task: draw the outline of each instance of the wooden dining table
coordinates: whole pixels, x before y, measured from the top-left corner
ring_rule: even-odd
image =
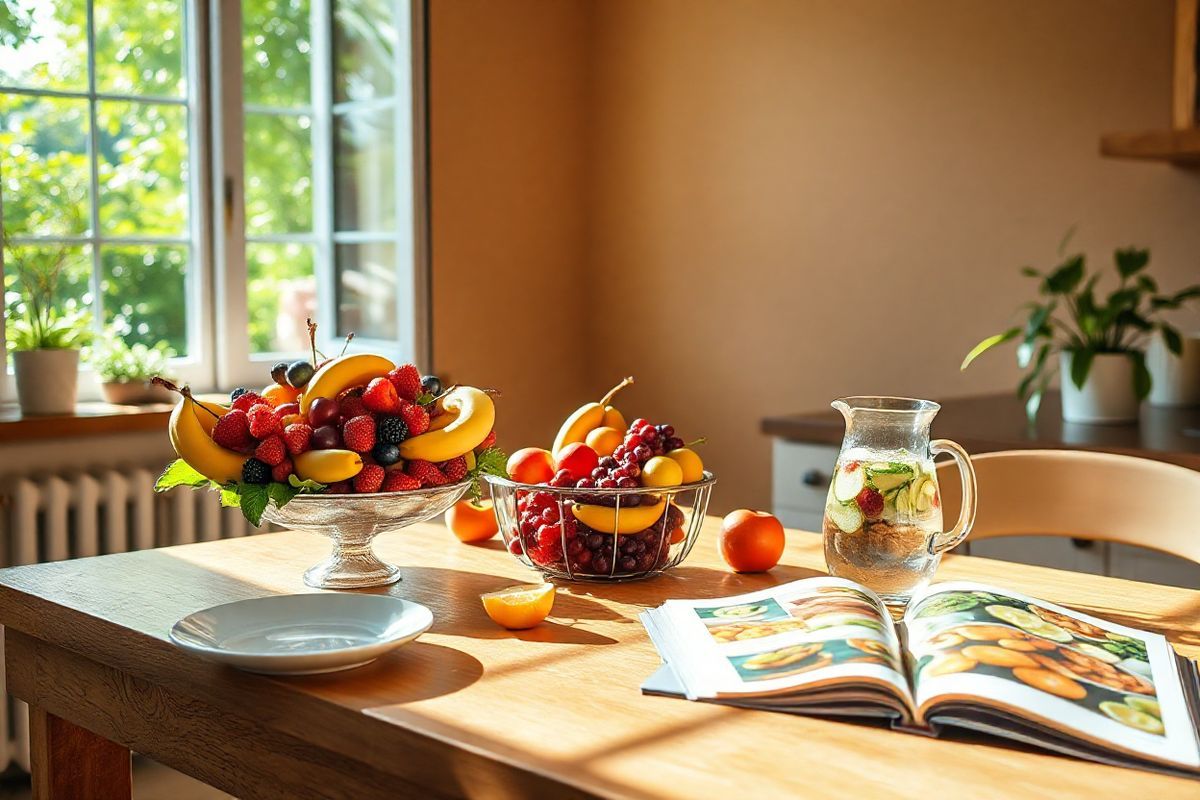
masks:
[[[740,709],[641,694],[638,686],[660,663],[637,614],[670,598],[716,598],[824,573],[820,537],[790,530],[783,562],[768,574],[734,574],[724,567],[715,548],[719,520],[709,519],[690,558],[670,573],[639,582],[563,584],[549,620],[532,630],[509,632],[489,621],[479,594],[537,578],[495,542],[464,546],[438,524],[422,524],[378,539],[377,552],[402,568],[402,582],[375,591],[414,600],[432,609],[435,621],[428,633],[371,664],[341,673],[292,678],[256,676],[203,660],[172,646],[167,633],[176,620],[201,608],[245,598],[311,591],[300,581],[303,570],[326,554],[328,543],[314,534],[280,533],[0,570],[0,609],[9,692],[29,704],[33,778],[36,798],[120,798],[130,794],[130,751],[141,753],[241,798],[476,798],[575,797],[696,798],[714,797],[995,798],[1199,797],[1200,782],[1101,765],[968,734],[935,740],[867,724]],[[1033,594],[1116,622],[1163,633],[1190,658],[1200,656],[1200,592],[973,558],[949,556],[936,579],[973,579]]]

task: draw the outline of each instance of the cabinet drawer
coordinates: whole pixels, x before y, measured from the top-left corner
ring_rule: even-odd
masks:
[[[774,505],[772,512],[786,528],[795,529],[818,534],[822,529],[823,510],[806,510],[785,506]]]
[[[774,506],[822,513],[839,448],[828,445],[813,445],[788,441],[776,438],[773,443],[773,476],[772,497]]]
[[[1090,542],[1079,546],[1071,539],[1063,537],[1033,536],[1015,536],[973,541],[969,540],[969,555],[1093,574],[1106,574],[1108,544],[1103,542]]]

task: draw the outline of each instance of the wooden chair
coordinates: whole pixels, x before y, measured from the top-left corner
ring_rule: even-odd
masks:
[[[1125,455],[1067,450],[1000,451],[972,456],[978,484],[978,507],[976,521],[967,541],[1006,536],[1046,535],[1115,542],[1156,550],[1200,564],[1200,473],[1180,466]],[[945,519],[956,520],[962,495],[958,471],[952,461],[937,466]]]

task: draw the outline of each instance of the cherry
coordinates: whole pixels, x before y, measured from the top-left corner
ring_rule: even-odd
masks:
[[[318,450],[336,449],[341,447],[342,441],[341,435],[336,427],[332,425],[323,425],[314,429],[311,440],[312,448]]]
[[[308,415],[309,423],[315,428],[333,423],[340,415],[340,408],[337,402],[332,398],[319,397],[314,400],[309,408]]]

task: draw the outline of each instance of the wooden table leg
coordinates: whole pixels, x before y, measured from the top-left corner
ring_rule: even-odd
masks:
[[[128,749],[105,738],[34,706],[30,705],[30,748],[33,800],[127,800],[132,796],[131,755]]]

